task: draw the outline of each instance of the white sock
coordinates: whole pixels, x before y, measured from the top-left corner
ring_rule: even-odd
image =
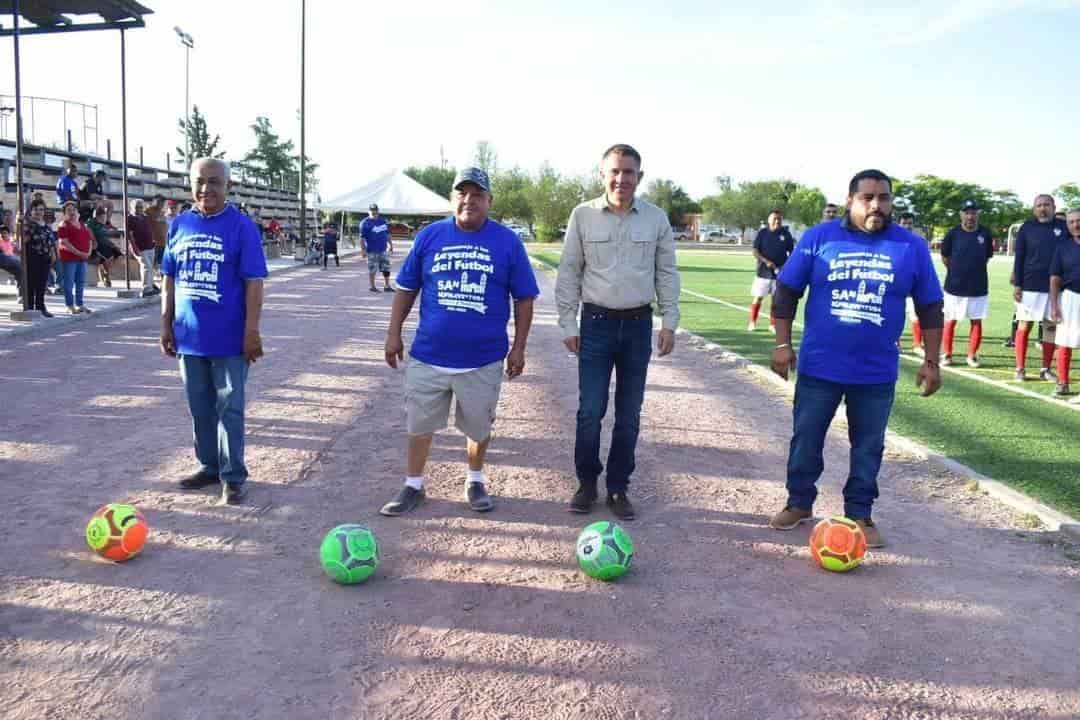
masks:
[[[482,470],[476,471],[469,469],[467,473],[466,485],[473,483],[484,483],[484,475]]]
[[[407,476],[405,480],[405,485],[414,488],[415,490],[419,490],[423,489],[423,476]]]

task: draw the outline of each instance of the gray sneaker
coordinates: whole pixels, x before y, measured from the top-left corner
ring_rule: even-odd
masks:
[[[492,510],[494,506],[493,500],[488,494],[483,483],[477,482],[470,482],[467,485],[466,498],[471,510],[478,512],[487,512]]]
[[[387,503],[380,509],[380,513],[385,516],[398,516],[413,510],[425,499],[425,493],[422,488],[418,490],[408,485],[404,485],[394,500]]]
[[[774,515],[769,522],[769,526],[778,530],[792,530],[802,523],[813,518],[812,511],[788,506]]]

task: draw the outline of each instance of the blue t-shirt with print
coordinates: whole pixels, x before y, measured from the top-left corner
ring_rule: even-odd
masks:
[[[268,271],[259,230],[253,221],[233,206],[228,204],[222,211],[207,217],[192,209],[177,216],[170,227],[161,265],[163,274],[174,279],[175,287],[174,335],[178,353],[197,356],[216,357],[241,355],[246,317],[246,280],[266,278]]]
[[[380,216],[376,218],[369,217],[364,219],[360,226],[360,234],[365,243],[365,247],[369,253],[381,253],[386,252],[390,233],[388,221],[384,217]]]
[[[925,240],[892,223],[879,233],[867,234],[847,227],[845,222],[830,222],[807,229],[779,274],[778,281],[799,293],[810,288],[804,312],[804,330],[799,354],[798,371],[812,377],[845,384],[871,384],[895,382],[898,375],[898,341],[905,323],[905,300],[910,295],[918,306],[943,301],[943,293]]]
[[[427,364],[456,369],[478,368],[506,358],[509,347],[507,324],[511,315],[511,301],[539,296],[539,289],[524,245],[513,231],[489,219],[479,230],[470,232],[459,229],[452,217],[427,226],[419,233],[397,276],[396,283],[399,290],[420,292],[420,320],[410,351],[412,357]]]
[[[77,200],[78,194],[78,189],[76,181],[71,177],[67,175],[63,175],[59,180],[56,187],[57,203],[61,204],[69,200]]]

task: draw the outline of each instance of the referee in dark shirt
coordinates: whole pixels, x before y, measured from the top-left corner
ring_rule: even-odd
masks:
[[[753,256],[758,261],[755,279],[751,289],[752,301],[747,331],[754,331],[764,297],[772,295],[775,289],[775,280],[779,271],[794,249],[794,240],[788,228],[782,226],[783,216],[781,209],[773,209],[768,216],[767,227],[759,230],[753,244]],[[770,309],[770,329],[775,335],[775,322],[772,309]]]
[[[1054,218],[1055,204],[1051,196],[1043,194],[1035,198],[1032,217],[1024,222],[1017,234],[1012,278],[1017,319],[1019,323],[1015,339],[1016,379],[1022,381],[1026,379],[1025,369],[1028,338],[1035,322],[1044,322],[1042,362],[1039,378],[1045,381],[1057,381],[1056,377],[1050,368],[1055,348],[1055,329],[1049,306],[1050,264],[1057,246],[1069,237],[1065,223]]]
[[[947,366],[952,364],[953,344],[957,323],[964,319],[970,320],[971,327],[968,346],[967,364],[972,367],[980,367],[978,352],[982,338],[982,321],[986,317],[988,305],[988,263],[993,254],[993,239],[990,230],[978,223],[979,208],[975,200],[966,200],[961,207],[961,224],[949,230],[943,240],[941,247],[941,257],[947,269],[944,291],[944,305],[945,325],[943,335],[943,355],[941,364]]]

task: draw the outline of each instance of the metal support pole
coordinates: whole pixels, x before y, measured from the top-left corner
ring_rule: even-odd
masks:
[[[15,238],[20,242],[22,262],[22,306],[24,311],[31,311],[31,301],[28,280],[28,244],[23,236],[25,205],[23,177],[23,134],[21,100],[20,47],[19,21],[21,10],[20,0],[13,0],[13,11],[14,32],[13,36],[15,85],[16,145],[16,177],[17,187],[16,191],[17,203],[15,215]]]
[[[301,0],[301,48],[300,71],[300,206],[301,215],[300,220],[300,229],[301,241],[306,249],[307,246],[306,203],[306,167],[305,144],[305,73],[306,27],[306,0]]]
[[[130,275],[130,230],[127,223],[128,211],[128,174],[127,151],[126,81],[126,45],[125,28],[120,28],[121,46],[121,104],[122,126],[122,200],[123,204],[122,215],[124,219],[124,252],[125,256],[124,271],[126,289],[131,290]]]
[[[190,109],[189,86],[190,48],[185,43],[185,159],[188,170],[191,166],[190,130]]]

